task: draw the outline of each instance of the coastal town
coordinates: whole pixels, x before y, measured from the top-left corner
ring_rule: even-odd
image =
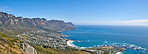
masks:
[[[69,37],[66,35],[64,35],[60,33],[52,32],[47,32],[43,30],[38,30],[36,31],[26,32],[22,34],[16,36],[19,38],[19,39],[29,43],[30,43],[46,48],[52,48],[61,49],[65,49],[69,47],[66,43],[68,39],[64,38],[61,37]]]
[[[114,54],[116,53],[117,54],[122,54],[120,53],[126,50],[125,48],[124,48],[112,46],[104,46],[98,47],[84,48],[80,48],[74,45],[73,42],[76,40],[70,40],[62,37],[70,37],[61,33],[55,32],[49,32],[42,30],[36,30],[38,31],[34,31],[26,32],[22,34],[17,35],[17,36],[19,39],[28,43],[34,44],[45,48],[50,48],[61,49],[66,50],[70,48],[74,49],[78,49],[84,51],[89,52],[93,54],[105,54],[103,53],[107,54],[105,53]]]

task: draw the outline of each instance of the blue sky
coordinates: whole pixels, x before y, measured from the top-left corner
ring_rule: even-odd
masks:
[[[148,0],[0,0],[0,11],[5,12],[16,15],[17,16],[29,17],[33,18],[38,17],[45,18],[50,20],[51,19],[56,19],[73,22],[74,24],[83,25],[148,25]],[[68,6],[71,5],[73,6]]]

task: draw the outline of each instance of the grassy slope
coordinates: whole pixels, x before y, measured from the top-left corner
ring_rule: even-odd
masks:
[[[0,54],[24,54],[25,52],[19,47],[18,43],[22,42],[21,41],[13,38],[10,38],[10,37],[0,33]]]
[[[22,50],[18,44],[18,43],[22,43],[22,41],[15,39],[0,33],[0,54],[25,54],[24,50]],[[65,50],[50,48],[42,48],[42,47],[31,44],[36,50],[38,54],[91,54],[89,53],[84,51],[76,50],[68,49],[70,50]]]

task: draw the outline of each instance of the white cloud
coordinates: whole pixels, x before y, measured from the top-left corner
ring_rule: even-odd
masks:
[[[144,23],[148,22],[148,19],[141,19],[139,20],[134,20],[122,21],[114,21],[112,22],[119,23]]]
[[[14,11],[8,7],[4,6],[6,7],[0,7],[0,11],[4,12],[9,11]]]
[[[148,19],[140,19],[136,20],[131,20],[121,21],[117,21],[105,22],[102,24],[111,25],[137,25],[148,26]]]

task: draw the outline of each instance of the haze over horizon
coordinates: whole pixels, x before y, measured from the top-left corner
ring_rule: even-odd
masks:
[[[12,0],[0,0],[0,12],[4,12],[18,16],[34,18],[37,17],[50,19],[54,19],[63,20],[69,22],[69,21],[75,23],[73,24],[82,25],[140,25],[144,26],[148,25],[148,0]]]

